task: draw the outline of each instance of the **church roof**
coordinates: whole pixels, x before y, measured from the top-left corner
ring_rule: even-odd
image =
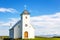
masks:
[[[24,10],[21,15],[29,15],[30,13],[26,10]]]
[[[21,21],[20,19],[15,25],[14,24],[10,30],[15,29],[13,28],[21,22]]]

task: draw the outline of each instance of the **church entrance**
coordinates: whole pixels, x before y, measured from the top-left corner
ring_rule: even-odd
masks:
[[[24,33],[24,38],[27,39],[28,37],[28,32],[26,30]]]

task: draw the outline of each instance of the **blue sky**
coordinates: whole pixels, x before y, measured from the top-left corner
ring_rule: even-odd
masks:
[[[20,15],[23,11],[24,10],[24,5],[28,6],[26,8],[30,13],[31,14],[31,21],[32,21],[32,24],[35,28],[36,29],[36,33],[35,33],[36,35],[42,35],[42,34],[45,34],[45,35],[51,35],[51,34],[53,35],[54,34],[60,35],[59,30],[60,29],[60,0],[0,0],[0,31],[1,32],[0,35],[9,35],[8,31],[10,23],[12,23],[12,25],[17,22],[19,19],[20,18]],[[49,31],[43,29],[48,29]],[[6,34],[3,34],[3,33],[6,33]],[[36,23],[38,23],[36,24]],[[50,26],[52,26],[50,27]],[[37,26],[37,27],[36,27]],[[5,30],[5,31],[4,30]],[[6,32],[7,32],[7,33]],[[53,32],[53,33],[52,32]]]
[[[0,7],[7,8],[14,8],[15,9],[19,12],[21,12],[25,9],[24,8],[25,3],[27,6],[27,10],[32,10],[32,14],[31,12],[32,16],[34,16],[38,15],[51,14],[57,12],[59,12],[60,10],[60,4],[59,6],[60,2],[59,0],[0,0]],[[37,12],[41,12],[37,14],[38,13],[34,13],[36,11]],[[20,14],[21,13],[19,13],[19,14]],[[34,14],[35,14],[36,15],[34,15]]]
[[[9,18],[13,17],[17,17],[15,18],[19,17],[20,13],[24,10],[24,5],[27,5],[27,10],[30,11],[31,11],[31,16],[46,15],[47,14],[53,14],[60,11],[60,4],[59,6],[60,2],[59,0],[0,0],[0,8],[12,8],[18,11],[18,13],[13,13],[15,14],[7,12],[4,13],[0,12],[0,16],[4,16],[2,17],[0,17],[2,21],[3,18],[3,20],[8,18],[11,17]]]

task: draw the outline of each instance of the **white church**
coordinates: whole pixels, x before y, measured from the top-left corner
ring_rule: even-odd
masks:
[[[18,21],[9,31],[9,37],[14,39],[19,38],[26,39],[35,38],[35,36],[34,31],[35,31],[32,25],[31,26],[30,17],[30,13],[26,10],[24,10],[21,15],[21,20]]]

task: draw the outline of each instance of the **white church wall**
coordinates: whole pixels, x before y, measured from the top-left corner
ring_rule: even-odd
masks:
[[[33,26],[30,26],[29,31],[29,38],[35,38],[35,36],[34,31],[35,33],[34,28],[31,27]]]
[[[16,25],[16,27],[14,29],[14,38],[21,38],[22,34],[22,30],[20,25],[19,27],[20,24]]]
[[[30,15],[25,15],[21,16],[24,17],[22,19],[24,20],[22,20],[24,24],[23,25],[27,23],[29,26],[30,22]],[[27,16],[27,20],[26,18]]]
[[[31,26],[30,28],[30,15],[24,15],[23,16],[22,23],[23,27],[22,25],[23,29],[22,32],[23,30],[22,37],[24,40],[24,32],[27,31],[28,33],[28,38],[34,38],[34,30]],[[25,25],[26,24],[29,26],[25,27]],[[27,20],[25,17],[27,16]]]
[[[30,15],[22,15],[23,19],[22,17],[22,28],[23,26],[22,35],[23,40],[24,38],[24,32],[27,31],[28,31],[30,23],[29,24],[30,20]],[[27,28],[26,26],[25,28],[25,24],[28,24]],[[27,20],[26,18],[27,16]]]

